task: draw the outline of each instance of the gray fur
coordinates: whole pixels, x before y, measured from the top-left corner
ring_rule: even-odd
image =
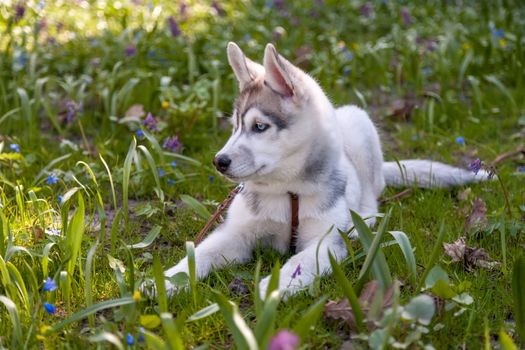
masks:
[[[253,192],[243,191],[241,193],[245,199],[247,203],[248,206],[254,214],[258,214],[260,210],[260,197],[258,193],[257,192]]]
[[[319,175],[325,173],[327,169],[327,166],[330,162],[330,156],[328,151],[324,148],[314,145],[313,151],[310,155],[306,161],[305,166],[303,170],[302,178],[306,181],[319,181]]]
[[[321,206],[322,210],[327,210],[333,207],[339,199],[345,195],[346,186],[347,182],[347,178],[345,174],[335,168],[331,173],[328,179],[328,187],[327,194]]]

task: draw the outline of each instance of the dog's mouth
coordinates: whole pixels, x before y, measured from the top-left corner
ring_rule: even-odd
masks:
[[[266,165],[263,165],[253,172],[249,174],[235,175],[228,172],[222,173],[225,177],[232,181],[237,182],[241,182],[253,179],[261,175],[264,175],[260,173],[266,168]]]

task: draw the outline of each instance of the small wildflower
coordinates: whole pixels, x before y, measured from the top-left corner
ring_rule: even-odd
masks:
[[[131,346],[134,345],[134,338],[132,334],[130,333],[129,332],[126,336],[126,343]]]
[[[141,295],[140,291],[136,290],[133,294],[132,299],[136,302],[140,301],[141,299]]]
[[[59,204],[61,204],[63,200],[63,196],[62,195],[58,195],[57,198]]]
[[[370,18],[372,14],[372,6],[370,2],[367,2],[361,6],[360,9],[361,16],[362,16],[365,18]]]
[[[124,52],[127,57],[130,57],[135,55],[137,50],[136,49],[135,45],[131,44],[125,48]]]
[[[498,40],[498,43],[501,48],[506,48],[508,44],[506,39],[502,38]]]
[[[181,35],[181,31],[178,24],[174,18],[173,16],[169,16],[168,19],[168,24],[170,32],[172,36],[173,37],[177,37]]]
[[[345,57],[347,61],[351,61],[353,58],[353,56],[352,51],[351,53],[350,51],[346,53]]]
[[[299,344],[300,340],[298,336],[292,332],[285,329],[280,331],[275,335],[271,339],[267,350],[293,350],[297,348]]]
[[[409,9],[405,7],[403,7],[400,12],[404,26],[408,27],[409,26],[412,24],[412,20]]]
[[[516,170],[518,173],[525,173],[525,166],[521,165],[522,166],[518,166]]]
[[[154,131],[158,131],[157,127],[157,123],[150,111],[147,115],[147,116],[143,123],[148,129]]]
[[[174,159],[170,164],[173,169],[175,169],[177,165],[177,163]]]
[[[163,168],[159,168],[158,171],[158,175],[161,177],[165,176],[165,170]]]
[[[47,333],[47,332],[51,327],[47,325],[42,325],[40,328],[40,334],[44,334]]]
[[[58,183],[59,180],[60,179],[52,174],[50,174],[47,179],[46,182],[47,185],[52,185]]]
[[[140,327],[139,330],[139,332],[138,339],[137,339],[139,343],[143,343],[145,341],[144,330],[145,332],[144,327]]]
[[[170,179],[167,180],[167,183],[169,187],[170,187],[174,186],[176,182],[175,180],[170,178]]]
[[[68,124],[71,123],[75,116],[76,108],[76,106],[74,102],[70,100],[66,103],[67,114],[67,118],[66,121]]]
[[[465,145],[465,141],[463,137],[462,136],[458,136],[457,138],[456,136],[456,143],[459,145]]]
[[[16,153],[20,153],[20,146],[17,144],[10,144],[9,147],[12,151]]]
[[[209,183],[212,184],[214,182],[214,178],[216,178],[212,175],[211,174],[208,178]]]
[[[187,14],[188,5],[186,1],[182,1],[179,6],[179,12],[182,18],[186,20]]]
[[[344,41],[339,41],[337,45],[338,45],[339,49],[344,52],[346,51],[346,45]]]
[[[135,134],[136,134],[137,138],[142,139],[144,136],[144,131],[142,129],[138,129]]]
[[[243,41],[248,42],[252,39],[251,35],[249,34],[245,34],[243,37]]]
[[[345,75],[349,75],[351,72],[351,68],[350,66],[346,66],[344,69],[344,73]]]
[[[48,292],[50,292],[56,290],[58,287],[54,279],[52,279],[49,277],[48,276],[44,282],[43,289],[43,291]]]
[[[504,30],[500,28],[500,29],[497,28],[493,25],[490,26],[491,33],[494,38],[499,39],[503,38],[505,35],[505,34]]]
[[[17,22],[21,20],[24,16],[26,8],[20,1],[15,7],[15,16],[14,21]]]
[[[48,314],[52,315],[56,312],[56,308],[53,304],[46,302],[44,302],[44,306],[45,310]]]
[[[211,6],[213,8],[217,15],[221,16],[222,17],[226,14],[225,10],[222,8],[217,0],[213,0]]]
[[[169,108],[170,105],[168,101],[162,101],[161,106],[164,110],[165,109]]]
[[[423,70],[423,74],[427,77],[429,77],[430,76],[432,72],[432,68],[430,67],[424,67]]]
[[[178,136],[171,136],[173,137],[169,137],[164,141],[163,148],[164,148],[171,151],[172,152],[174,152],[181,147],[181,144],[179,140],[178,141]]]
[[[472,171],[477,175],[477,174],[482,167],[483,165],[482,161],[478,158],[477,159],[473,161],[473,162],[469,164],[468,168]]]
[[[294,272],[292,273],[291,278],[294,279],[299,275],[301,275],[301,268],[300,264],[298,264]]]
[[[471,44],[469,43],[463,43],[462,45],[462,49],[465,51],[470,50],[471,48]]]

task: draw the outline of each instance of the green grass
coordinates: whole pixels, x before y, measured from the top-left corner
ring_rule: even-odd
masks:
[[[149,348],[225,347],[242,344],[249,331],[238,331],[239,315],[261,345],[282,328],[300,333],[302,348],[338,348],[352,333],[344,323],[324,318],[316,307],[326,299],[339,300],[345,295],[336,279],[345,276],[354,288],[366,258],[346,261],[337,277],[323,277],[308,291],[275,306],[275,299],[264,302],[255,296],[256,266],[260,260],[260,277],[269,274],[278,261],[282,264],[289,257],[258,248],[251,263],[220,270],[169,300],[132,300],[140,282],[160,269],[171,266],[186,254],[186,241],[191,241],[205,223],[204,217],[227,195],[232,185],[215,174],[210,161],[231,132],[227,123],[238,88],[226,60],[226,42],[235,40],[250,58],[261,61],[265,43],[274,42],[280,52],[314,76],[336,105],[351,103],[366,107],[380,128],[386,159],[431,158],[464,167],[477,157],[489,163],[500,154],[524,145],[525,115],[525,7],[520,1],[484,1],[469,3],[373,1],[363,8],[363,2],[283,2],[220,2],[220,13],[209,2],[189,1],[185,15],[179,2],[157,0],[148,5],[125,1],[64,6],[48,0],[41,9],[38,1],[27,2],[23,16],[15,19],[15,0],[0,3],[0,252],[0,347],[96,347],[100,344],[127,347],[126,334],[132,334],[137,348],[141,321]],[[416,285],[425,286],[424,273],[437,264],[444,270],[455,293],[467,292],[474,300],[470,305],[458,304],[452,311],[437,310],[421,342],[439,348],[475,347],[509,343],[501,331],[523,347],[523,302],[518,301],[524,284],[512,281],[514,267],[525,246],[524,156],[519,154],[497,165],[498,181],[472,185],[466,200],[459,199],[467,187],[444,190],[414,190],[408,197],[381,205],[381,213],[392,212],[387,230],[404,232],[415,252],[416,278],[404,252],[385,231],[375,260],[370,257],[365,264],[381,264],[383,254],[393,278],[402,282],[394,303],[401,308],[418,302]],[[466,269],[446,256],[437,241],[441,229],[445,243],[466,235],[468,245],[484,248],[493,260],[501,263],[493,269]],[[486,201],[488,227],[475,234],[465,228],[465,218],[476,196]],[[393,320],[369,336],[379,340],[382,331],[404,341],[406,334],[402,326],[412,322]],[[162,148],[166,138],[177,135],[183,146],[173,152]],[[228,285],[239,277],[249,290],[247,295],[235,294]],[[149,111],[156,118],[158,131],[149,132],[142,122]],[[43,281],[49,276],[59,284],[55,292],[43,292]],[[173,15],[182,33],[173,37],[166,22]],[[202,318],[189,322],[188,317],[215,303]],[[52,316],[45,312],[43,302],[54,304],[57,310]],[[400,191],[389,187],[382,196],[391,197]],[[363,252],[362,244],[352,243],[356,256]],[[372,340],[361,340],[361,345],[374,344]],[[445,297],[441,304],[454,303]],[[426,294],[441,293],[435,288]]]

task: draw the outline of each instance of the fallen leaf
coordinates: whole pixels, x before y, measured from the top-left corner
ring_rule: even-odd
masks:
[[[362,310],[366,317],[368,330],[371,331],[376,327],[372,319],[368,319],[374,316],[380,316],[385,309],[389,308],[392,304],[395,285],[397,282],[393,283],[384,293],[380,305],[379,315],[371,315],[372,311],[371,308],[374,303],[376,295],[379,290],[379,282],[375,280],[372,280],[365,285],[358,299]],[[335,301],[331,300],[326,303],[324,309],[324,316],[329,319],[342,320],[346,322],[351,330],[357,331],[355,316],[349,301],[346,298],[339,301]]]
[[[464,201],[468,200],[469,197],[472,191],[470,187],[469,187],[464,190],[459,192],[457,196],[458,200],[460,201]]]
[[[461,237],[453,243],[444,243],[444,249],[446,254],[452,258],[452,261],[457,262],[462,261],[466,269],[470,270],[476,267],[480,267],[488,269],[492,269],[500,264],[491,260],[487,252],[483,248],[479,248],[471,247],[467,246],[465,242],[465,237]]]
[[[487,228],[488,224],[488,220],[486,216],[487,210],[486,205],[482,198],[476,197],[472,204],[472,209],[470,213],[466,218],[465,225],[465,231],[467,232],[476,233],[482,231]]]
[[[137,117],[139,118],[145,115],[144,106],[140,104],[133,104],[125,113],[125,117]]]

